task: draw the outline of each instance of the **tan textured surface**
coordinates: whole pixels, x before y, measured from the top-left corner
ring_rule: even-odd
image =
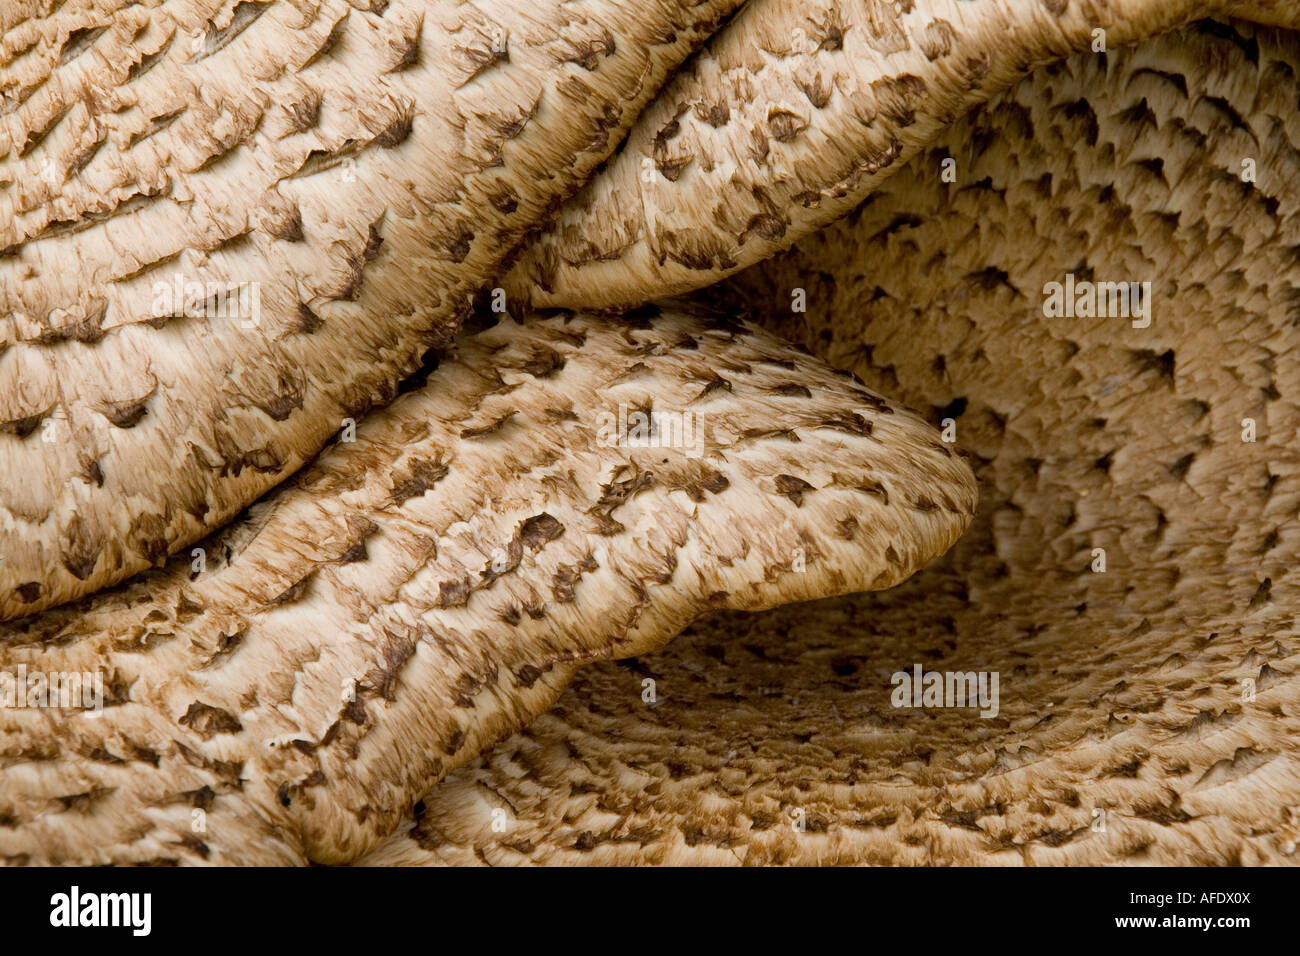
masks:
[[[0,39],[0,618],[31,612],[121,580],[217,527],[312,456],[349,419],[391,399],[424,350],[449,340],[475,292],[513,245],[602,161],[666,75],[737,0],[613,0],[596,4],[436,0],[182,0],[166,3],[81,2],[5,4]],[[167,300],[164,291],[179,279],[214,285]],[[246,297],[242,309],[211,300],[233,288]]]
[[[799,0],[754,0],[668,85],[639,119],[617,157],[578,194],[503,281],[512,296],[545,306],[610,307],[695,290],[764,259],[845,214],[966,110],[1005,89],[1033,67],[1091,47],[1100,29],[1109,48],[1162,32],[1194,17],[1229,8],[1240,16],[1300,27],[1300,7],[1293,0],[1217,3],[1194,0]]]
[[[915,404],[957,420],[959,439],[975,455],[983,495],[981,518],[955,552],[905,587],[881,596],[794,606],[768,615],[721,614],[663,652],[579,671],[574,689],[527,731],[432,789],[407,827],[368,854],[433,780],[546,706],[579,658],[645,653],[713,602],[718,589],[733,607],[888,583],[943,547],[963,523],[944,514],[932,473],[841,482],[845,458],[887,433],[850,417],[823,418],[792,380],[770,398],[748,393],[751,374],[816,377],[815,367],[796,354],[767,370],[732,369],[734,341],[691,368],[693,391],[668,372],[670,396],[694,395],[753,418],[765,434],[727,453],[728,468],[752,467],[754,485],[718,491],[693,459],[677,462],[683,491],[655,485],[624,501],[618,485],[568,479],[565,463],[604,458],[581,427],[564,435],[576,445],[518,438],[528,418],[476,417],[517,372],[528,385],[515,394],[610,402],[601,374],[622,368],[632,387],[652,362],[611,338],[606,316],[562,367],[543,349],[511,352],[563,318],[467,338],[461,363],[365,425],[360,445],[331,452],[305,479],[254,508],[216,544],[207,576],[191,582],[184,561],[86,603],[6,627],[0,657],[7,666],[110,667],[112,705],[103,718],[6,710],[0,850],[10,860],[346,861],[364,862],[1293,862],[1300,832],[1300,687],[1289,575],[1295,563],[1296,38],[1209,26],[1133,53],[1092,56],[1041,72],[976,117],[914,144],[921,152],[847,220],[710,296],[747,303],[768,325]],[[889,706],[889,674],[917,663],[940,669],[996,669],[1002,676],[1001,713],[982,721],[969,710],[898,711]],[[1042,313],[1042,285],[1066,274],[1154,282],[1156,321],[1134,330],[1125,320],[1048,319]],[[844,508],[920,523],[933,544],[901,561]],[[1057,1],[1014,8],[1017,19],[1083,23],[1116,6]],[[937,5],[872,5],[845,35],[861,25],[887,41],[889,10],[922,21]],[[711,235],[718,228],[707,204],[678,209],[678,227]],[[796,572],[789,539],[828,545],[811,574]],[[774,428],[767,402],[793,402],[814,417]],[[667,585],[662,542],[691,527]],[[419,457],[432,440],[457,450],[460,468]],[[906,85],[906,57],[864,75]],[[1250,14],[1285,21],[1291,3],[1241,5]],[[767,119],[779,82],[742,102]],[[662,357],[671,370],[701,359],[681,342]],[[480,390],[437,382],[494,367]],[[583,540],[608,562],[578,577]],[[109,35],[77,35],[68,66]],[[784,191],[791,184],[775,166],[752,182]],[[932,463],[965,489],[960,468],[936,452]],[[808,315],[790,315],[790,291],[810,293]],[[1259,423],[1259,441],[1240,442],[1241,418]],[[1240,181],[1242,158],[1257,160],[1258,183]],[[774,461],[821,489],[774,477]],[[1088,570],[1093,548],[1107,549],[1105,574]],[[958,182],[938,178],[942,159],[957,159]],[[611,54],[602,37],[576,67]],[[97,413],[129,420],[136,400]],[[870,136],[843,142],[869,157]],[[496,547],[506,560],[500,577],[490,569]],[[204,810],[206,829],[196,834],[193,813]]]
[[[652,308],[632,320],[562,315],[463,335],[425,385],[399,399],[205,546],[208,566],[195,576],[187,557],[89,601],[86,610],[57,609],[0,627],[0,664],[6,672],[102,672],[111,698],[102,712],[0,708],[0,857],[10,862],[344,862],[385,838],[434,781],[546,708],[579,662],[645,652],[669,639],[706,609],[754,608],[893,585],[953,544],[971,519],[976,491],[970,470],[928,425],[779,339],[721,318],[705,321]],[[622,447],[601,430],[620,407],[694,414],[700,438],[677,447]]]
[[[717,614],[634,666],[601,664],[581,673],[552,710],[484,758],[456,772],[425,798],[416,825],[369,857],[367,862],[440,863],[1296,863],[1300,832],[1300,646],[1295,623],[1300,536],[1300,370],[1296,333],[1300,256],[1300,38],[1241,26],[1207,26],[1102,59],[1088,54],[1041,71],[946,133],[848,218],[727,285],[771,326],[888,393],[957,421],[958,443],[972,454],[982,493],[977,520],[951,553],[896,590],[749,615]],[[1002,710],[990,720],[968,710],[891,708],[890,674],[918,663],[935,670],[999,670]],[[1154,319],[1147,330],[1119,318],[1045,318],[1042,287],[1072,271],[1098,280],[1153,281]],[[657,680],[660,703],[651,709],[638,696],[644,675]],[[793,288],[807,289],[808,315],[789,313]],[[958,182],[941,183],[942,160],[958,158]],[[1242,158],[1257,159],[1257,184],[1241,182]],[[1258,441],[1240,441],[1244,417],[1257,421]],[[1107,572],[1090,571],[1095,547],[1106,548]],[[504,810],[505,832],[493,832],[493,809]],[[805,832],[794,831],[791,810],[804,811]],[[1094,832],[1095,810],[1105,810],[1106,831]]]

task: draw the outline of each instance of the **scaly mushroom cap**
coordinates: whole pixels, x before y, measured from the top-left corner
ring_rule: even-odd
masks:
[[[96,0],[61,4],[6,4],[0,22],[0,495],[0,619],[30,613],[121,580],[218,527],[317,452],[347,422],[388,401],[427,348],[446,344],[477,290],[512,246],[607,156],[664,78],[738,0],[495,4],[490,15],[457,0],[183,0],[162,5]]]
[[[564,314],[463,335],[424,386],[400,398],[202,549],[199,566],[187,556],[88,602],[5,625],[0,632],[0,672],[105,674],[107,705],[98,713],[1,708],[0,857],[27,862],[269,862],[350,860],[383,839],[436,780],[548,707],[580,662],[645,653],[709,608],[757,609],[831,594],[893,586],[954,543],[973,513],[977,492],[969,469],[926,423],[786,343],[751,327],[650,308],[630,320]]]
[[[974,432],[994,513],[935,575],[886,597],[795,609],[771,618],[716,617],[684,645],[623,672],[597,666],[571,700],[490,759],[431,792],[410,829],[366,860],[926,861],[1273,861],[1295,852],[1297,686],[1288,583],[1292,409],[1285,341],[1295,250],[1294,41],[1211,24],[1187,61],[1165,48],[1143,67],[1112,53],[1118,40],[1165,28],[1203,7],[1050,3],[952,8],[991,29],[957,34],[956,82],[902,62],[941,20],[939,3],[895,7],[852,8],[891,61],[830,91],[856,91],[872,122],[835,128],[853,163],[844,179],[813,173],[796,194],[828,214],[896,142],[923,151],[960,109],[994,89],[970,87],[970,70],[1010,79],[1039,55],[1059,55],[1104,27],[1113,64],[1060,67],[994,123],[958,125],[907,188],[721,294],[748,296],[766,320]],[[426,388],[375,421],[201,552],[195,582],[185,561],[85,605],[11,626],[2,645],[6,667],[108,669],[109,709],[99,718],[9,707],[4,714],[6,855],[13,860],[347,860],[375,844],[424,786],[545,706],[584,659],[643,653],[708,606],[746,607],[889,582],[898,555],[836,510],[887,497],[877,524],[940,540],[961,528],[962,497],[945,491],[943,446],[909,423],[930,455],[890,484],[842,481],[855,444],[882,436],[884,417],[827,408],[785,427],[736,410],[721,466],[677,449],[645,487],[644,447],[601,457],[647,400],[543,454],[510,439],[530,418],[496,404],[516,372],[536,378],[558,429],[573,411],[614,413],[610,394],[573,386],[559,341],[504,327],[464,341],[488,343],[429,385],[465,393],[441,400]],[[799,215],[777,230],[792,179],[770,160],[732,211],[687,179],[672,241],[682,260],[644,286],[647,295],[695,285],[745,264],[709,257],[733,243],[755,259],[819,224]],[[1070,271],[1104,280],[1106,270],[1158,282],[1181,319],[1141,330],[1086,321],[1052,343],[1036,291]],[[888,710],[890,674],[919,663],[1003,674],[1003,703],[986,723],[968,711]],[[820,99],[820,76],[775,73],[745,104],[754,130],[799,152],[810,143],[782,91]],[[668,396],[757,408],[730,367],[734,339],[688,376],[668,374]],[[584,263],[610,207],[594,203],[561,233],[580,252],[575,295],[623,301],[618,269],[600,289]],[[633,333],[583,371],[655,374]],[[1258,19],[1295,23],[1294,3],[1232,4]],[[1224,436],[1246,400],[1269,437]],[[695,155],[709,175],[739,154],[727,138]],[[93,29],[55,41],[72,63],[101,37]],[[981,175],[946,184],[934,160],[957,158]],[[915,95],[961,94],[940,121]],[[239,3],[219,30],[250,24],[262,5]],[[794,288],[813,292],[807,318],[786,312]],[[555,317],[532,327],[563,328],[608,319]],[[773,384],[781,399],[803,398],[804,380]],[[943,335],[905,318],[921,302]],[[684,535],[674,509],[681,496],[696,504]],[[772,7],[744,24],[789,26]],[[675,344],[709,351],[704,328]],[[506,807],[483,802],[478,780],[494,786]],[[580,399],[552,406],[557,381]],[[39,146],[63,119],[23,137]],[[949,294],[928,300],[946,269]]]
[[[1300,3],[1290,0],[1209,3],[1204,0],[1099,0],[1078,4],[1060,0],[922,0],[894,3],[872,0],[754,0],[668,85],[638,120],[616,158],[596,175],[523,255],[502,283],[511,297],[540,306],[595,308],[623,306],[698,289],[767,258],[847,213],[966,110],[1005,89],[1037,65],[1097,46],[1099,34],[1106,50],[1160,33],[1198,17],[1225,11],[1262,22],[1300,26]]]
[[[974,526],[948,555],[897,590],[752,615],[714,615],[632,668],[602,664],[582,672],[552,711],[430,792],[413,824],[369,858],[369,862],[508,863],[1250,864],[1295,862],[1300,830],[1300,648],[1294,621],[1300,560],[1300,378],[1294,318],[1300,227],[1300,36],[1236,24],[1207,23],[1135,49],[1084,55],[1040,71],[933,142],[850,217],[728,284],[769,325],[881,389],[956,422],[957,443],[971,451],[983,498]],[[1069,274],[1095,281],[1152,281],[1149,329],[1122,317],[1045,317],[1044,286]],[[1000,673],[1000,710],[893,707],[893,673],[926,670]],[[658,682],[655,708],[638,697],[643,676]],[[791,289],[806,289],[808,314],[790,313]],[[942,179],[946,159],[958,159],[956,182]]]

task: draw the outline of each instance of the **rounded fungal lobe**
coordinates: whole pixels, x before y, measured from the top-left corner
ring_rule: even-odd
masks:
[[[378,844],[434,782],[546,708],[582,662],[644,653],[711,608],[754,609],[898,583],[955,542],[974,514],[977,492],[970,469],[926,422],[787,343],[731,318],[649,307],[622,317],[560,314],[463,333],[423,386],[398,398],[197,552],[73,609],[54,609],[0,629],[0,670],[101,674],[105,706],[99,715],[5,707],[0,716],[5,785],[0,794],[0,855],[12,861],[97,863],[154,860],[229,862],[346,861]]]
[[[732,10],[737,0],[663,0],[575,5],[557,0],[483,6],[449,0],[179,0],[163,4],[94,0],[67,4],[5,3],[0,14],[0,451],[0,619],[31,613],[124,579],[216,528],[308,460],[349,421],[390,400],[426,350],[449,341],[475,293],[513,246],[605,159],[664,78]]]
[[[1271,24],[1300,26],[1300,5],[1292,0],[1096,0],[909,0],[900,4],[875,0],[754,0],[720,31],[639,117],[617,157],[597,173],[521,256],[503,282],[510,295],[542,307],[616,308],[698,289],[769,257],[847,213],[966,111],[1013,84],[1036,66],[1102,44],[1107,51],[1169,30],[1194,18],[1225,12]]]

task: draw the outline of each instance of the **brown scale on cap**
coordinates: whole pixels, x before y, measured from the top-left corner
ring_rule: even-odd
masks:
[[[309,459],[351,418],[389,400],[428,348],[448,342],[470,298],[513,246],[602,162],[666,76],[739,0],[674,0],[586,5],[580,13],[555,0],[491,6],[491,14],[455,0],[267,0],[180,0],[157,6],[109,0],[51,5],[23,0],[0,10],[0,429],[0,619],[26,614],[112,584],[156,562],[158,541],[167,554],[213,530]],[[127,533],[140,509],[159,515],[160,533],[143,549]],[[86,550],[67,560],[75,531]],[[85,460],[97,462],[97,481],[85,480]]]
[[[1,708],[0,857],[13,862],[343,862],[374,848],[438,779],[547,708],[581,663],[651,651],[710,608],[757,609],[849,591],[893,586],[954,543],[972,518],[977,491],[968,465],[936,441],[933,427],[783,341],[744,324],[655,309],[629,324],[608,316],[560,315],[463,334],[421,388],[402,396],[216,537],[202,543],[205,567],[196,575],[190,554],[85,602],[0,626],[0,664],[5,672],[99,672],[115,690],[102,713]],[[619,414],[649,407],[656,413],[650,442]],[[890,488],[889,502],[860,488],[867,481]],[[731,388],[698,392],[724,370]],[[793,376],[807,388],[798,395],[776,389]],[[752,436],[758,425],[799,438]],[[839,427],[846,418],[870,423],[870,430]],[[940,507],[920,506],[921,490]]]

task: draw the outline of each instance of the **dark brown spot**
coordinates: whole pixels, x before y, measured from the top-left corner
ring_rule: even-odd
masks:
[[[805,493],[815,490],[814,486],[804,480],[794,476],[783,474],[777,476],[775,480],[777,493],[788,498],[797,506],[801,506]]]
[[[304,596],[310,585],[314,571],[293,584],[278,594],[270,600],[269,606],[277,606],[296,602]]]
[[[206,740],[217,734],[236,733],[242,730],[242,725],[236,716],[223,709],[195,701],[190,706],[184,716],[179,719],[179,723],[192,728]]]
[[[576,597],[576,586],[583,573],[596,570],[598,566],[595,560],[591,555],[587,555],[582,561],[575,565],[561,565],[552,577],[552,595],[558,603],[571,603]]]
[[[319,91],[309,90],[299,99],[284,105],[286,135],[300,133],[312,128],[318,123],[323,97]]]
[[[563,61],[577,64],[589,72],[596,70],[599,65],[599,57],[613,55],[616,51],[615,38],[607,28],[601,37],[593,40],[587,39],[575,42],[573,52]]]
[[[927,25],[918,42],[921,52],[932,62],[947,55],[951,50],[956,37],[955,31],[948,21],[941,19],[936,19]]]
[[[478,438],[491,435],[502,429],[514,416],[516,412],[512,410],[484,425],[465,428],[460,433],[460,437],[464,439]]]
[[[463,262],[471,250],[475,234],[466,224],[460,223],[453,237],[450,237],[446,245],[448,257],[455,263]]]
[[[708,397],[718,392],[725,392],[729,393],[733,391],[732,385],[728,380],[715,374],[705,385],[701,392],[696,396],[695,401],[699,401]]]
[[[259,408],[275,421],[280,422],[285,421],[293,412],[303,406],[303,396],[300,386],[281,378],[280,386],[285,389],[282,393],[255,404]]]
[[[588,512],[596,521],[596,533],[603,535],[616,535],[626,528],[611,515],[613,511],[638,493],[654,485],[653,475],[647,471],[641,471],[631,477],[620,481],[613,481],[603,486],[600,499]]]
[[[692,157],[681,157],[674,159],[656,159],[656,166],[665,179],[674,182],[678,181],[683,171],[692,161]]]
[[[350,13],[346,11],[341,18],[335,23],[320,45],[297,69],[301,72],[331,53],[342,36]]]
[[[216,646],[212,654],[202,665],[206,668],[223,662],[231,656],[242,644],[247,633],[246,628],[230,634],[220,633],[217,639]]]
[[[752,216],[746,226],[745,235],[754,234],[767,241],[775,241],[783,237],[786,231],[786,222],[778,216],[772,213],[760,213]]]
[[[563,524],[549,514],[542,513],[526,520],[520,527],[519,538],[524,547],[534,550],[562,535],[564,530]]]
[[[730,120],[730,108],[725,102],[718,102],[706,107],[702,103],[696,106],[696,114],[702,121],[715,128],[725,125]]]
[[[403,478],[394,485],[391,495],[393,503],[399,505],[413,498],[421,496],[435,484],[448,474],[449,468],[439,460],[424,459],[412,462]]]
[[[384,241],[380,231],[380,227],[383,222],[383,216],[379,219],[369,225],[367,243],[363,251],[363,258],[368,262],[373,261],[378,255],[380,249]]]
[[[470,581],[463,579],[440,581],[437,603],[441,608],[466,606],[471,589]]]
[[[797,84],[812,106],[817,109],[822,109],[828,104],[832,94],[833,87],[823,79],[822,75],[818,75],[809,80],[798,80]]]
[[[389,40],[393,54],[392,65],[388,68],[388,72],[398,72],[419,63],[420,57],[421,36],[423,20],[414,24],[414,28],[409,34]]]
[[[71,551],[63,555],[63,565],[71,574],[79,580],[86,580],[92,573],[98,561],[98,551],[88,551],[79,552]]]
[[[1175,376],[1175,364],[1176,360],[1174,351],[1171,349],[1159,354],[1148,349],[1142,349],[1131,352],[1141,371],[1155,370],[1167,383],[1173,384]]]
[[[6,421],[0,421],[0,433],[8,433],[13,434],[20,438],[24,438],[31,434],[39,425],[49,412],[48,410],[30,416]]]
[[[405,141],[410,135],[413,129],[414,113],[412,108],[407,107],[387,126],[372,140],[373,144],[385,148],[393,148]]]
[[[830,428],[865,437],[872,434],[873,424],[856,413],[841,413],[827,418],[821,423],[822,427]]]
[[[519,200],[517,194],[507,186],[503,186],[499,191],[493,194],[491,201],[494,207],[500,212],[506,215],[514,213],[518,208]]]
[[[501,43],[483,42],[457,49],[463,52],[469,64],[469,76],[466,81],[475,77],[484,71],[500,63],[510,61],[508,45],[504,38]]]
[[[339,287],[333,294],[333,298],[344,301],[356,301],[359,297],[363,285],[365,268],[367,263],[363,255],[355,254],[348,259],[348,273]]]
[[[395,694],[400,672],[407,662],[415,653],[418,641],[413,637],[399,637],[393,636],[383,645],[383,663],[366,674],[365,686],[383,699],[392,702],[395,698]]]
[[[777,386],[772,390],[778,394],[787,397],[794,397],[811,398],[811,392],[806,386],[795,383],[788,383]]]
[[[796,114],[785,110],[775,109],[768,114],[768,129],[772,137],[781,142],[790,142],[806,128],[807,124],[803,119]]]
[[[534,346],[528,359],[518,366],[524,371],[538,378],[547,378],[565,366],[565,359],[559,352],[545,345]]]
[[[147,398],[120,402],[106,403],[102,408],[103,415],[116,427],[125,429],[135,426],[147,412]]]
[[[319,330],[323,325],[323,321],[307,304],[299,302],[296,310],[297,324],[296,331],[307,334],[311,334]]]
[[[303,240],[305,236],[301,212],[297,204],[288,204],[268,211],[260,218],[260,225],[266,233],[276,239],[289,242],[295,242]]]

